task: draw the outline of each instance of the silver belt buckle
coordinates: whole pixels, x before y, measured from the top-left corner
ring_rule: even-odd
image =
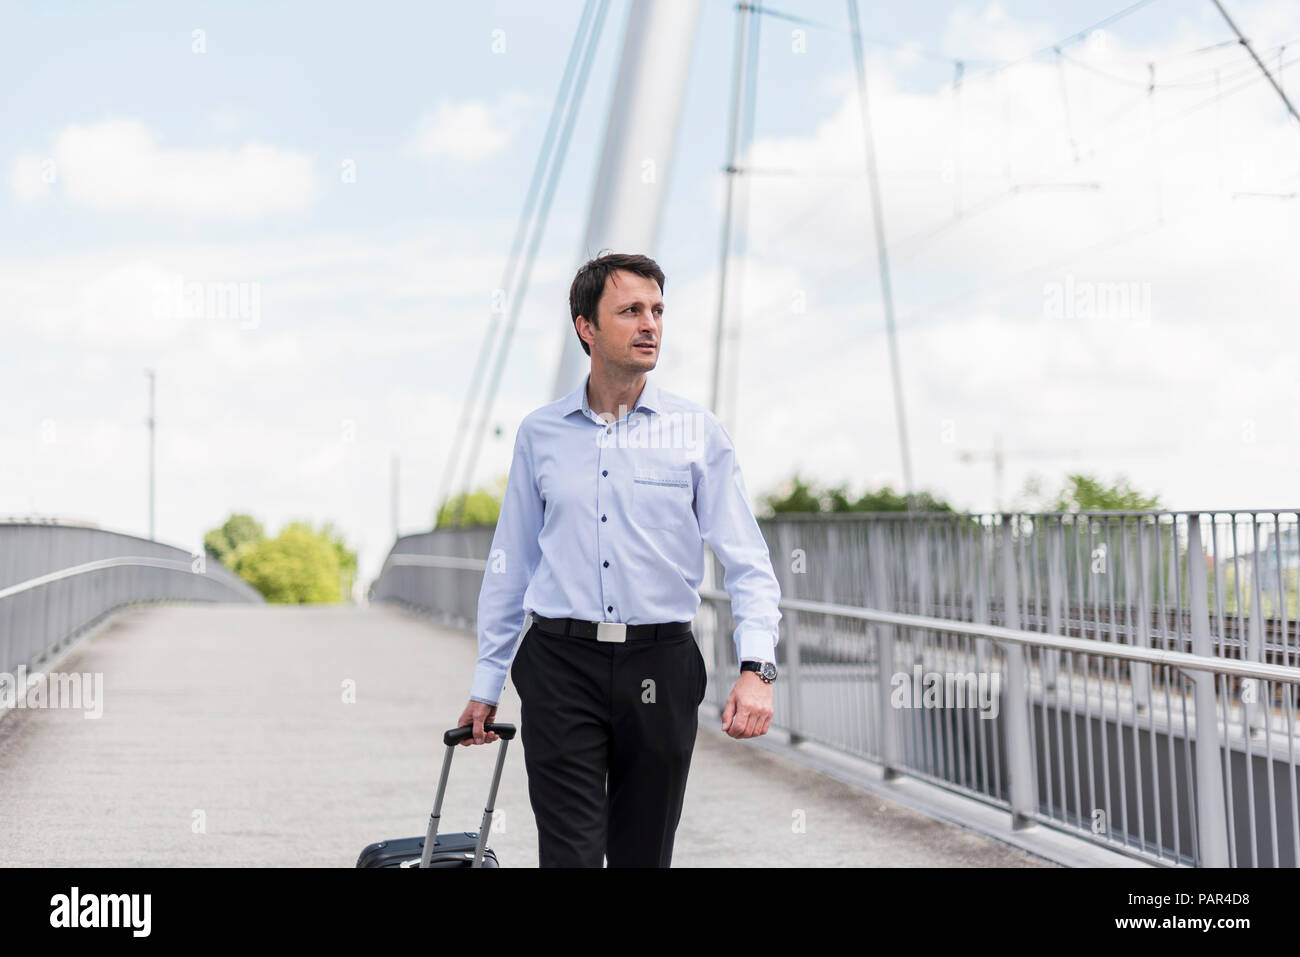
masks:
[[[601,621],[597,623],[597,630],[596,637],[598,641],[622,643],[626,641],[626,623]]]

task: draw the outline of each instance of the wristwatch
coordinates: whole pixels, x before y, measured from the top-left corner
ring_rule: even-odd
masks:
[[[774,682],[778,673],[776,666],[773,662],[752,660],[741,661],[740,672],[751,671],[755,671],[765,683],[770,684]]]

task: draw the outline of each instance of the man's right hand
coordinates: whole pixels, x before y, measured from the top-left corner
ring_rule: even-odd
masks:
[[[472,725],[474,730],[473,736],[459,742],[463,746],[490,743],[496,741],[498,737],[497,733],[484,731],[484,724],[494,722],[498,706],[491,705],[471,699],[457,722],[457,727]]]

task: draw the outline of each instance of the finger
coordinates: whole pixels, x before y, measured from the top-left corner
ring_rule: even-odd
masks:
[[[722,730],[730,733],[729,729],[735,713],[735,700],[734,695],[729,697],[726,705],[722,714]]]
[[[728,732],[732,737],[738,739],[744,737],[744,731],[749,719],[749,710],[743,705],[738,707],[736,715]]]

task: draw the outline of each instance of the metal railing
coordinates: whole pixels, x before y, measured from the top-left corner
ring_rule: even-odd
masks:
[[[80,525],[0,522],[0,674],[14,674],[20,668],[35,669],[113,612],[133,603],[172,600],[262,602],[260,593],[220,564],[155,541]]]
[[[821,743],[1003,808],[1017,826],[1042,822],[1147,861],[1180,865],[1295,866],[1300,862],[1300,779],[1297,770],[1300,633],[1296,613],[1296,510],[1268,511],[784,516],[760,521],[782,586],[782,631],[774,724],[798,739]],[[442,530],[399,540],[376,587],[375,598],[400,601],[452,624],[472,628],[478,589],[493,529]],[[695,627],[711,666],[709,699],[722,706],[736,672],[729,598],[705,584]]]
[[[478,597],[494,531],[491,525],[461,528],[447,528],[399,537],[390,551],[380,575],[371,587],[371,601],[385,601],[403,606],[453,627],[474,631],[476,622]]]

